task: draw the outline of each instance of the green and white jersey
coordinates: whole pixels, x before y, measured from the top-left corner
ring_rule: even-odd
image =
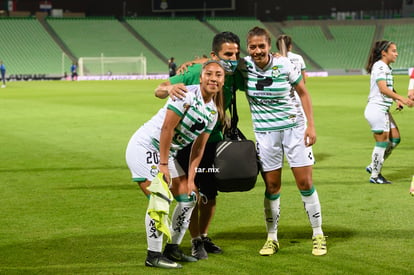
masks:
[[[186,72],[172,77],[169,80],[171,84],[183,83],[185,85],[194,85],[200,83],[200,77],[202,70],[202,64],[194,64],[188,67]],[[241,82],[237,85],[236,81],[236,77],[232,74],[226,74],[225,78],[225,82],[223,88],[224,105],[224,109],[227,110],[231,103],[233,90],[243,86],[243,82]],[[212,132],[208,141],[209,142],[217,142],[223,139],[222,129],[223,127],[219,121],[215,128]]]
[[[245,70],[242,71],[245,81],[247,81],[247,89],[246,96],[249,103],[255,132],[261,132],[276,131],[291,128],[297,126],[298,109],[290,94],[292,86],[298,84],[302,78],[300,70],[296,68],[288,58],[284,57],[274,57],[270,55],[270,60],[264,69],[257,67],[250,56],[244,58],[245,62]]]
[[[379,60],[379,61],[375,62],[372,68],[371,73],[370,88],[370,92],[368,98],[368,103],[372,104],[376,104],[380,106],[384,111],[388,111],[393,102],[393,99],[381,93],[378,86],[377,82],[381,80],[385,80],[386,84],[389,89],[393,90],[393,80],[392,71],[390,67],[383,61]]]
[[[167,109],[171,110],[181,117],[181,119],[175,130],[170,149],[170,155],[175,156],[176,152],[182,149],[196,139],[202,132],[211,133],[216,123],[218,115],[216,106],[213,100],[207,103],[204,103],[199,85],[186,86],[189,91],[184,99],[176,99],[174,102],[170,97],[162,109],[155,115],[138,130],[136,134],[137,141],[143,144],[152,144],[159,152],[159,144],[162,125],[163,125]]]

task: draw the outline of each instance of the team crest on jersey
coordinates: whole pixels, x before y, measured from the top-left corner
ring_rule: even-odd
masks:
[[[272,75],[273,77],[277,77],[281,74],[280,73],[278,66],[273,66],[272,69]]]
[[[157,176],[157,175],[159,171],[157,166],[156,165],[152,165],[150,170],[150,174],[154,177]]]

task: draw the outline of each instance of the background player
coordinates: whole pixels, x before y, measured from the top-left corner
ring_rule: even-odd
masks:
[[[392,71],[390,64],[396,61],[398,54],[396,44],[391,41],[384,40],[375,42],[370,51],[369,57],[366,68],[367,72],[371,74],[370,81],[370,91],[367,104],[364,113],[365,117],[369,124],[375,140],[375,144],[371,158],[371,163],[366,168],[366,172],[371,173],[370,180],[371,183],[384,184],[392,183],[382,176],[381,171],[384,161],[397,146],[400,142],[400,132],[389,110],[394,100],[397,101],[398,106],[407,105],[412,107],[413,101],[407,98],[402,97],[396,93],[393,87],[393,80]]]

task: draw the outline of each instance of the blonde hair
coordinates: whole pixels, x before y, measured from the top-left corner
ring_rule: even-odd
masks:
[[[292,39],[290,36],[286,35],[280,35],[277,40],[276,43],[277,48],[279,49],[279,53],[283,56],[287,57],[287,54],[292,43]]]

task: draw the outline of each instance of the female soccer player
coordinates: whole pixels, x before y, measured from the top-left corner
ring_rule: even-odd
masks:
[[[216,198],[218,195],[217,183],[216,185],[214,173],[197,173],[196,178],[196,184],[200,193],[206,196],[198,202],[192,214],[189,230],[192,237],[192,256],[201,259],[208,259],[208,253],[213,253],[217,254],[222,253],[222,249],[214,243],[208,235],[209,229],[216,210]],[[231,32],[220,32],[214,36],[210,55],[211,59],[220,62],[226,70],[225,82],[223,88],[224,106],[227,111],[231,102],[233,91],[237,85],[234,79],[234,74],[240,55],[240,40],[238,36]],[[187,62],[180,67],[185,69],[186,71],[177,75],[162,83],[156,88],[155,95],[161,98],[165,98],[169,95],[172,99],[184,97],[184,85],[198,84],[202,63],[208,61],[207,58]],[[213,130],[207,143],[200,165],[200,167],[207,169],[213,166],[215,153],[218,142],[223,139],[222,129],[223,125],[219,122]],[[177,159],[182,167],[187,167],[183,160],[188,163],[187,159],[190,153],[190,145],[177,153]]]
[[[318,256],[327,254],[326,239],[322,230],[322,223],[321,208],[317,192],[312,182],[312,165],[314,164],[313,155],[305,148],[316,143],[316,134],[314,124],[311,98],[304,84],[300,71],[285,57],[275,57],[270,54],[271,42],[270,35],[266,30],[259,27],[255,27],[248,32],[247,41],[249,56],[244,58],[246,69],[243,74],[247,82],[247,97],[250,107],[259,156],[262,168],[262,175],[266,186],[264,204],[265,220],[268,234],[266,243],[259,252],[263,256],[271,255],[277,252],[279,248],[277,233],[280,211],[280,196],[283,159],[285,154],[294,176],[313,230],[312,240],[313,244],[312,254]],[[299,112],[290,94],[293,85],[300,98],[307,121],[307,127],[303,121],[298,120]]]
[[[194,181],[196,170],[200,162],[208,138],[218,119],[224,118],[222,90],[225,74],[224,68],[216,61],[208,61],[203,66],[200,78],[200,85],[187,86],[187,93],[185,98],[175,100],[169,99],[162,109],[146,123],[137,130],[130,140],[126,152],[126,160],[132,175],[132,179],[137,182],[146,196],[154,196],[147,188],[151,188],[151,181],[161,173],[168,184],[172,180],[171,192],[178,203],[172,216],[171,237],[171,243],[168,242],[162,255],[162,248],[163,234],[156,222],[147,212],[145,220],[147,236],[148,252],[145,264],[152,267],[169,268],[181,268],[175,261],[198,261],[193,257],[185,255],[178,247],[181,242],[188,227],[190,217],[196,202]],[[183,148],[193,142],[187,175],[180,166],[175,158],[177,151]]]
[[[391,183],[382,176],[381,171],[384,161],[391,153],[400,142],[400,134],[397,125],[389,111],[394,99],[397,103],[399,108],[405,105],[412,107],[413,101],[408,98],[404,98],[396,93],[393,87],[393,78],[390,64],[396,61],[398,54],[396,44],[391,41],[383,40],[375,42],[371,49],[366,67],[367,72],[371,74],[370,83],[370,92],[368,98],[368,102],[365,109],[364,115],[370,126],[374,136],[375,144],[372,154],[371,164],[366,167],[366,171],[371,173],[369,182],[379,184],[387,184]]]

